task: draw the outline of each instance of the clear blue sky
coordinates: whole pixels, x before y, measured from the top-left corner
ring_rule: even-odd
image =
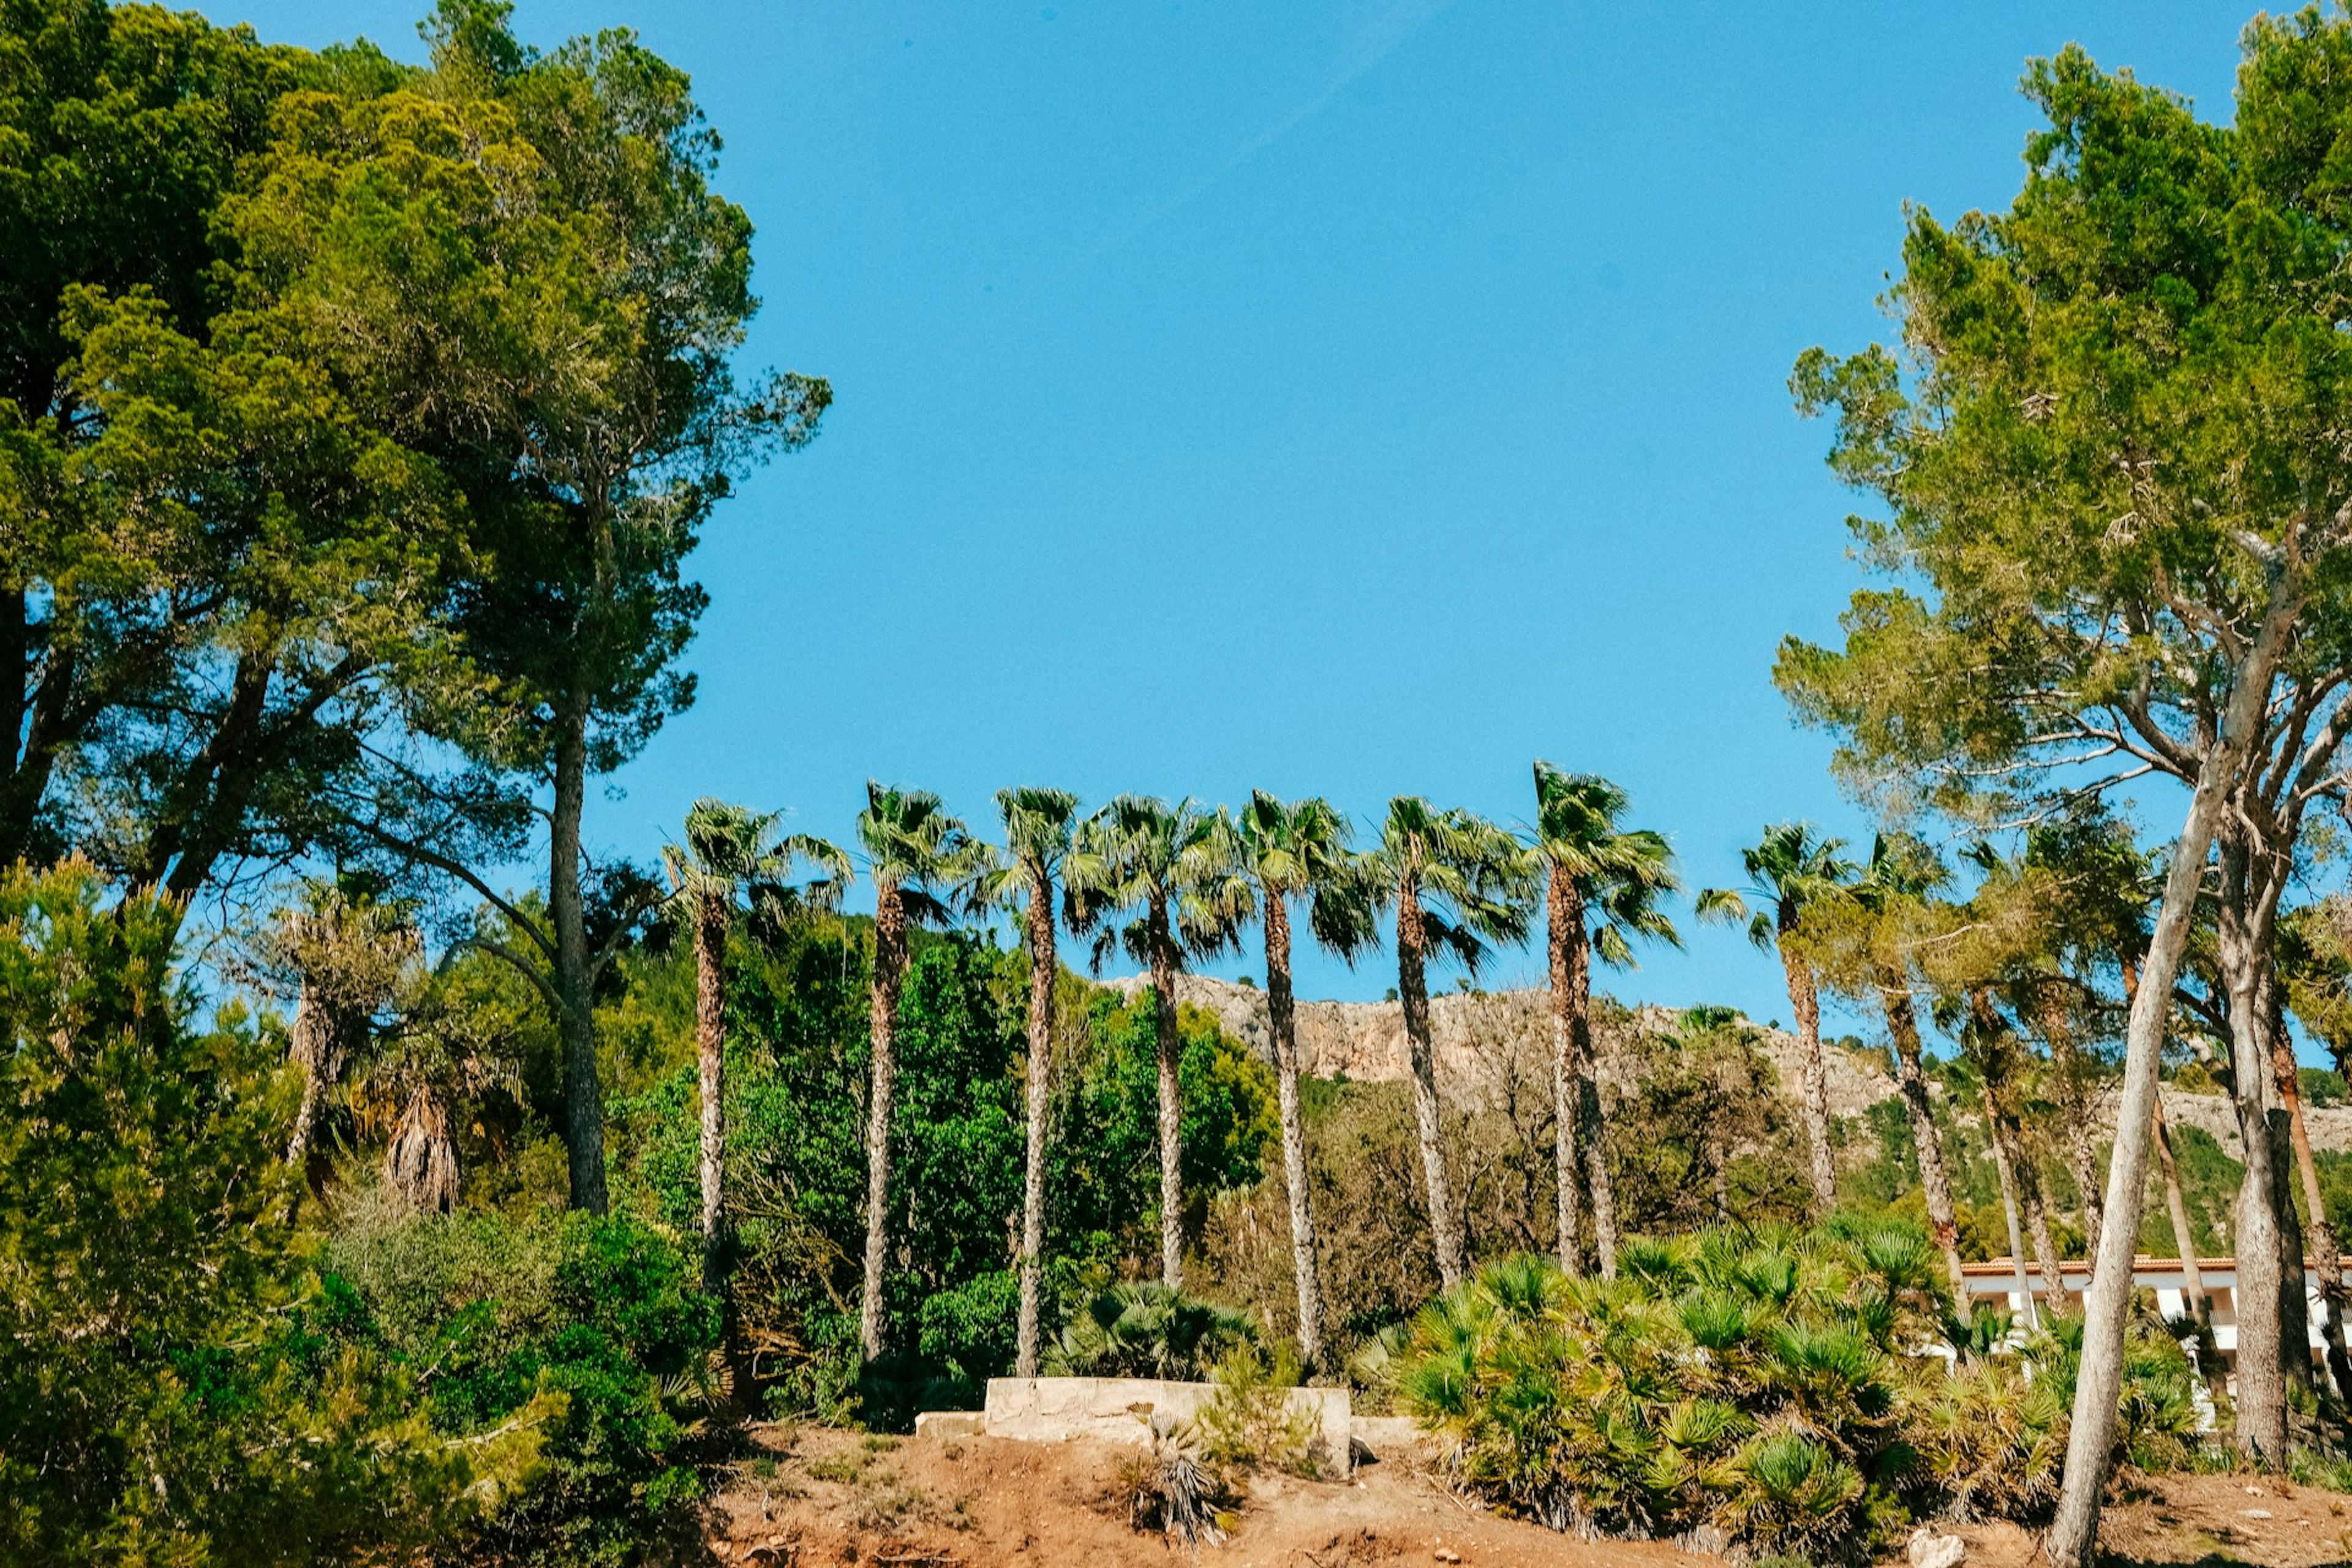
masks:
[[[1208,797],[1323,793],[1367,820],[1400,791],[1511,819],[1529,809],[1531,757],[1609,774],[1633,792],[1637,820],[1670,833],[1694,884],[1737,880],[1737,850],[1771,819],[1863,829],[1826,773],[1827,742],[1792,728],[1767,673],[1782,634],[1828,635],[1854,578],[1821,428],[1790,411],[1784,378],[1802,348],[1867,342],[1909,201],[1947,216],[2011,196],[2032,111],[2014,90],[2024,60],[2072,40],[2226,117],[2241,5],[1735,5],[1643,7],[1518,3],[945,5],[523,0],[517,26],[534,43],[622,24],[688,71],[727,147],[720,185],[753,216],[761,313],[749,359],[829,375],[837,399],[816,445],[758,475],[718,516],[697,563],[714,601],[692,655],[701,697],[592,808],[593,842],[648,856],[698,794],[793,808],[803,829],[846,837],[867,775],[938,789],[977,823],[1007,783]],[[1717,927],[1605,985],[1625,996],[1788,1015],[1776,963]],[[363,34],[412,58],[421,0],[201,0],[207,13],[301,44]],[[1303,963],[1302,994],[1379,996],[1392,972]],[[1534,955],[1504,954],[1496,978],[1534,978]]]

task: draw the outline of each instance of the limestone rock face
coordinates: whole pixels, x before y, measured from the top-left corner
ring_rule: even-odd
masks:
[[[1511,1062],[1549,1064],[1551,1047],[1548,995],[1542,990],[1517,989],[1480,994],[1444,993],[1431,997],[1433,1055],[1438,1074],[1450,1093],[1475,1098]],[[1402,1079],[1409,1070],[1402,1010],[1397,1003],[1298,1002],[1296,1007],[1302,1068],[1309,1076],[1375,1082]],[[1178,1001],[1201,1007],[1263,1058],[1271,1060],[1270,1022],[1263,991],[1211,976],[1179,973]],[[1896,1093],[1894,1080],[1880,1057],[1824,1044],[1832,1113],[1850,1120]],[[2168,1086],[2163,1094],[2167,1114],[2177,1125],[2196,1127],[2212,1135],[2233,1159],[2242,1158],[2235,1116],[2226,1096],[2180,1093]],[[1601,1078],[1622,1080],[1625,1070],[1622,1048],[1629,1028],[1669,1028],[1675,1010],[1644,1005],[1633,1010],[1632,1021],[1595,1020],[1596,1051]],[[2352,1106],[2306,1107],[2306,1123],[2315,1150],[2352,1152]],[[1759,1029],[1759,1047],[1773,1064],[1784,1093],[1800,1084],[1797,1037],[1783,1029]],[[2093,1112],[2103,1132],[2112,1133],[2117,1093],[2107,1091],[2097,1100]],[[1109,987],[1131,997],[1149,983],[1140,974],[1108,981]],[[1957,1107],[1963,1120],[1974,1121],[1974,1107]]]
[[[1433,1045],[1438,1076],[1457,1091],[1473,1091],[1502,1064],[1521,1052],[1549,1061],[1551,1022],[1545,991],[1519,989],[1478,994],[1445,993],[1431,997]],[[1378,1082],[1403,1079],[1410,1066],[1400,1004],[1300,1001],[1295,1009],[1303,1070],[1310,1076]],[[1272,1054],[1268,1012],[1263,991],[1213,977],[1181,973],[1177,979],[1177,999],[1213,1014],[1223,1028],[1268,1061]],[[1840,1117],[1853,1117],[1895,1092],[1892,1078],[1875,1058],[1825,1046],[1832,1109]],[[1797,1037],[1783,1030],[1761,1029],[1759,1044],[1787,1089],[1800,1082]],[[1595,1033],[1599,1070],[1604,1079],[1622,1076],[1623,1024],[1596,1021]],[[1662,1030],[1671,1025],[1674,1010],[1645,1005],[1633,1015],[1638,1027]],[[1129,976],[1107,983],[1129,997],[1147,985],[1145,976]]]

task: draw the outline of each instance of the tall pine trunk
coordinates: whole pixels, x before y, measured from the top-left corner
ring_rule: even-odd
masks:
[[[1835,1205],[1835,1167],[1826,1070],[1821,1037],[1818,995],[1811,972],[1803,959],[1788,947],[1790,926],[1785,921],[1780,928],[1780,952],[1800,1045],[1801,1070],[1801,1105],[1811,1144],[1810,1170],[1816,1217],[1825,1216]]]
[[[874,958],[869,1016],[871,1074],[866,1145],[868,1173],[860,1343],[866,1361],[879,1360],[886,1351],[885,1289],[889,1240],[888,1206],[895,1080],[895,1025],[907,954],[907,931],[899,889],[896,882],[879,881],[877,886]]]
[[[1271,888],[1265,889],[1264,923],[1269,1024],[1277,1073],[1278,1100],[1293,1247],[1301,1365],[1308,1373],[1328,1371],[1324,1337],[1324,1308],[1298,1084],[1299,1074],[1291,967],[1291,935],[1286,897]]]
[[[1466,1271],[1464,1241],[1459,1226],[1443,1142],[1442,1109],[1436,1087],[1425,973],[1425,936],[1417,889],[1408,874],[1399,883],[1396,940],[1399,966],[1399,991],[1408,1043],[1419,1141],[1424,1173],[1429,1218],[1441,1281],[1449,1291],[1460,1284]]]
[[[581,875],[587,752],[587,703],[584,696],[566,697],[559,711],[551,814],[549,910],[556,938],[555,985],[562,1052],[570,1205],[600,1215],[608,1209],[601,1095],[595,1050],[591,967]]]
[[[2284,1463],[2286,1435],[2283,1237],[2277,1207],[2279,1186],[2272,1121],[2270,1007],[2262,983],[2263,972],[2260,912],[2247,906],[2252,853],[2239,832],[2224,830],[2221,842],[2221,893],[2216,922],[2216,951],[2227,994],[2231,1040],[2230,1088],[2241,1137],[2244,1171],[2234,1209],[2238,1344],[2235,1363],[2237,1445],[2245,1457],[2268,1468]]]
[[[1913,997],[1898,981],[1881,984],[1880,994],[1896,1058],[1898,1088],[1912,1133],[1931,1235],[1944,1256],[1956,1305],[1965,1308],[1968,1298],[1957,1238],[1957,1217],[1940,1138],[1925,1073],[1923,1049]]]
[[[1016,1373],[1024,1379],[1038,1375],[1040,1301],[1045,1227],[1045,1188],[1047,1123],[1050,1109],[1053,1002],[1057,971],[1056,942],[1051,880],[1044,865],[1032,865],[1026,923],[1031,966],[1027,1028],[1027,1115]]]
[[[2157,1096],[2162,1039],[2177,973],[2222,806],[2242,773],[2269,696],[2279,650],[2303,601],[2299,588],[2274,575],[2260,629],[2233,669],[2230,695],[2212,745],[2202,757],[2189,805],[2168,868],[2166,885],[2127,1026],[2126,1071],[2104,1209],[2101,1244],[2085,1301],[2084,1328],[2061,1494],[2042,1550],[2056,1568],[2088,1568],[2095,1556],[2100,1505],[2111,1471],[2122,1380],[2125,1336],[2144,1187],[2150,1121]]]
[[[2212,1301],[2203,1281],[2198,1252],[2159,1094],[2152,1109],[2152,1138],[2158,1156],[2168,1219],[2175,1237],[2177,1256],[2183,1272],[2185,1296],[2196,1330],[2199,1366],[2217,1411],[2228,1408],[2227,1377],[2213,1331]]]
[[[2066,1306],[2063,1274],[2049,1226],[2039,1172],[2026,1142],[2011,1094],[2016,1081],[2018,1041],[1996,1014],[1988,994],[1980,990],[1970,994],[1970,1009],[1975,1021],[1988,1128],[2002,1173],[2005,1199],[2021,1212],[2042,1283],[2043,1305],[2054,1312]],[[2016,1219],[2011,1217],[2013,1252]]]
[[[1158,1080],[1158,1137],[1160,1164],[1162,1279],[1170,1289],[1181,1289],[1183,1268],[1183,1190],[1181,1168],[1181,1047],[1175,997],[1175,949],[1164,891],[1154,890],[1147,912],[1152,990],[1154,994]]]
[[[1562,868],[1549,867],[1547,897],[1548,954],[1551,994],[1557,1194],[1557,1250],[1561,1269],[1571,1277],[1582,1275],[1581,1219],[1582,1162],[1579,1131],[1582,1115],[1581,1084],[1584,1057],[1589,1047],[1589,972],[1571,951],[1582,949],[1583,922],[1581,892]]]

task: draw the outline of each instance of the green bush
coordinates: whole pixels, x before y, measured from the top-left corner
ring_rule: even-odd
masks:
[[[1237,1347],[1256,1345],[1255,1324],[1244,1313],[1190,1296],[1154,1281],[1117,1285],[1085,1300],[1072,1313],[1059,1339],[1044,1358],[1048,1374],[1202,1380],[1220,1359]]]
[[[1559,1529],[1724,1541],[1753,1554],[1857,1560],[1886,1546],[1914,1512],[2037,1520],[2054,1502],[2081,1335],[2080,1321],[2058,1320],[2013,1354],[1991,1354],[1955,1317],[1940,1286],[1940,1258],[1924,1236],[1906,1226],[1845,1221],[1805,1236],[1714,1233],[1625,1244],[1616,1280],[1570,1279],[1547,1259],[1517,1257],[1493,1265],[1423,1311],[1391,1374],[1404,1406],[1449,1440],[1461,1479],[1497,1505]],[[2185,1453],[2195,1425],[2190,1368],[2175,1343],[2143,1325],[2131,1342],[2119,1446],[2140,1457]]]
[[[413,1379],[377,1351],[330,1331],[351,1303],[309,1279],[284,1219],[293,1181],[282,1157],[294,1089],[280,1042],[231,1014],[204,1031],[189,1026],[196,999],[173,970],[179,911],[164,901],[111,895],[86,864],[49,871],[0,870],[0,1563],[133,1563],[278,1564],[377,1560],[423,1549],[459,1529],[532,1462],[528,1430],[463,1447],[446,1442],[413,1412]]]
[[[352,1229],[329,1252],[330,1292],[345,1303],[338,1330],[351,1341],[377,1346],[413,1373],[435,1428],[469,1440],[527,1420],[545,1426],[539,1472],[480,1533],[477,1547],[485,1557],[562,1564],[624,1563],[657,1532],[691,1530],[701,1487],[686,1452],[703,1412],[716,1401],[712,1356],[719,1340],[718,1304],[694,1286],[696,1263],[676,1237],[627,1218],[572,1214],[536,1222],[467,1213]]]

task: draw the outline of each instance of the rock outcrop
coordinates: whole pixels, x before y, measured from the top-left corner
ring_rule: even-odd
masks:
[[[1551,1038],[1546,993],[1533,989],[1434,994],[1431,1003],[1433,1055],[1439,1077],[1453,1092],[1475,1094],[1513,1061],[1549,1062]],[[1402,1008],[1394,1002],[1300,1001],[1296,1008],[1303,1069],[1312,1076],[1377,1082],[1404,1079],[1409,1068]],[[1178,976],[1178,1001],[1200,1007],[1264,1058],[1271,1059],[1270,1023],[1264,992],[1219,978],[1186,973]],[[1840,1118],[1853,1118],[1895,1094],[1895,1087],[1882,1057],[1830,1045],[1824,1046],[1832,1110]],[[2234,1113],[2225,1096],[2181,1093],[2168,1086],[2163,1096],[2167,1112],[2176,1125],[2195,1127],[2214,1137],[2233,1160],[2242,1154]],[[1596,1052],[1604,1079],[1623,1072],[1622,1044],[1629,1028],[1664,1029],[1675,1010],[1646,1005],[1596,1022]],[[2306,1107],[2306,1123],[2315,1150],[2352,1152],[2352,1106]],[[1787,1092],[1800,1082],[1797,1037],[1784,1030],[1762,1028],[1758,1041]],[[2102,1095],[2094,1110],[2103,1130],[2113,1130],[2116,1095]],[[1139,974],[1106,983],[1130,997],[1147,984]],[[1973,1121],[1973,1107],[1960,1112]]]

